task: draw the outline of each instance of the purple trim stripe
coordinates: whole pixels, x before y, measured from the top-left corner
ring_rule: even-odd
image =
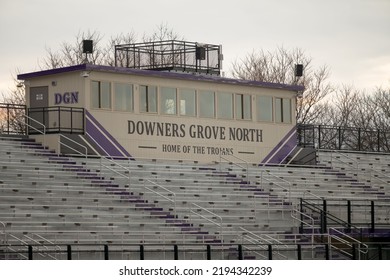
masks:
[[[296,133],[296,127],[294,126],[282,139],[270,152],[262,161],[261,164],[268,163],[272,156],[273,159],[276,155],[275,154],[283,145],[287,140],[288,139],[290,138],[291,141],[291,135]]]
[[[86,110],[86,130],[90,137],[95,141],[111,156],[123,157],[124,154],[127,157],[132,157],[117,141],[97,120],[93,117],[91,113]]]
[[[150,70],[146,70],[127,68],[100,65],[86,64],[81,64],[62,68],[58,68],[30,73],[20,74],[16,77],[20,80],[25,80],[38,77],[56,74],[66,73],[74,71],[93,71],[117,73],[132,75],[139,75],[151,77],[173,78],[174,79],[190,80],[210,82],[248,86],[263,87],[267,88],[284,89],[292,91],[303,91],[305,87],[297,85],[291,85],[258,81],[235,79],[209,75],[193,75],[185,73],[169,72]]]
[[[275,164],[279,164],[283,162],[286,158],[292,151],[297,145],[296,133],[294,133],[290,138],[281,148],[267,163]]]

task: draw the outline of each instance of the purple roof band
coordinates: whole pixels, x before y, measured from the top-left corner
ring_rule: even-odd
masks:
[[[175,79],[199,81],[238,85],[245,86],[249,86],[262,87],[276,89],[283,89],[293,91],[303,91],[305,87],[297,85],[291,85],[276,83],[234,79],[217,76],[205,75],[195,75],[188,73],[167,72],[152,70],[145,70],[129,68],[87,64],[78,65],[41,71],[23,74],[19,74],[17,77],[18,80],[23,80],[50,75],[58,74],[76,71],[94,71],[114,73],[159,77]]]

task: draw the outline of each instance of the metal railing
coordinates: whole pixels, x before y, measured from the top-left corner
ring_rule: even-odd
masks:
[[[246,165],[246,167],[244,167],[237,163],[238,162],[231,161],[227,158],[221,155],[220,156],[220,162],[219,160],[220,166],[220,172],[221,170],[221,166],[222,160],[226,160],[225,161],[238,167],[241,168],[246,171],[246,180],[250,181],[249,174],[249,162],[241,158],[234,155],[230,155],[230,157],[232,157],[238,160]]]
[[[160,185],[148,179],[144,180],[145,183],[146,181],[150,183],[154,186],[162,189],[168,193],[173,196],[173,199],[169,198],[169,197],[162,194],[161,193],[161,192],[156,191],[144,185],[144,188],[148,190],[153,193],[157,194],[160,197],[164,198],[164,199],[173,203],[174,217],[177,218],[177,210],[176,212],[177,206],[176,199],[176,195],[175,193]]]
[[[75,152],[80,155],[84,156],[86,159],[88,156],[88,152],[87,147],[79,143],[68,137],[64,135],[60,134],[59,136],[58,143],[58,149],[57,154],[59,155],[61,150],[61,146],[64,146],[69,149]],[[66,140],[71,142],[82,148],[85,152],[86,153],[83,153],[69,145],[65,144],[62,140],[61,142],[61,138],[65,138]]]
[[[46,131],[46,126],[42,123],[26,115],[23,115],[25,118],[41,126],[42,127],[42,131],[31,125],[27,122],[24,122],[24,123],[26,126],[43,135],[43,145],[45,148],[46,144],[46,137],[45,139]]]
[[[192,203],[192,206],[194,206],[194,208],[190,210],[190,212],[213,224],[218,226],[220,230],[220,232],[219,233],[221,242],[223,243],[223,221],[222,217],[203,207],[202,207],[195,203]],[[199,213],[196,211],[194,210],[199,210],[204,211],[209,214],[213,217],[216,217],[220,222],[218,223],[214,221],[208,217]]]
[[[361,259],[361,254],[366,255],[368,252],[368,245],[354,238],[335,228],[329,228],[328,235],[328,242],[330,249],[334,249],[337,251],[341,252],[346,255],[352,259],[356,259],[355,252],[356,249],[358,253],[358,257],[357,259]]]

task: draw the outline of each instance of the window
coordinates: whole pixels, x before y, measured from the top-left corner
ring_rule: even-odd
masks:
[[[161,109],[160,107],[162,115],[163,114],[176,115],[176,106],[177,102],[176,95],[176,88],[170,88],[162,87],[161,90],[161,105],[160,103]]]
[[[237,94],[236,93],[235,98],[236,117],[237,119],[250,120],[251,118],[251,95]]]
[[[200,91],[199,94],[199,115],[200,117],[213,118],[215,117],[215,96],[214,92],[208,91]]]
[[[291,99],[283,99],[282,101],[283,115],[283,120],[281,120],[285,123],[291,123]]]
[[[116,83],[115,86],[114,96],[115,98],[115,105],[114,109],[118,111],[125,111],[132,112],[133,110],[133,86],[130,84],[126,84]]]
[[[92,100],[92,107],[96,109],[96,108],[107,109],[111,109],[111,86],[110,82],[92,81],[92,85],[91,86],[92,92],[91,96]]]
[[[157,113],[157,87],[155,86],[146,86],[142,85],[139,87],[140,93],[140,111],[142,112],[146,112]]]
[[[273,121],[273,106],[272,97],[270,96],[257,96],[257,119],[258,121],[271,122]]]
[[[275,118],[276,122],[283,123],[291,123],[291,99],[287,99],[277,98],[275,100]]]
[[[218,93],[217,95],[218,101],[217,112],[218,118],[227,119],[233,119],[233,94],[229,93]]]
[[[194,89],[180,89],[180,115],[191,116],[196,116],[196,93]]]

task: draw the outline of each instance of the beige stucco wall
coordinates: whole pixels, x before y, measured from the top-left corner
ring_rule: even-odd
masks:
[[[272,149],[295,125],[295,116],[291,117],[293,122],[288,124],[260,122],[256,121],[256,95],[264,95],[283,98],[291,98],[291,112],[295,113],[295,92],[284,90],[232,84],[167,78],[94,71],[88,72],[88,76],[84,77],[81,71],[72,72],[30,79],[27,83],[27,100],[29,95],[28,88],[35,86],[49,86],[49,106],[62,106],[85,107],[122,146],[134,157],[149,158],[163,158],[186,159],[202,161],[212,161],[219,160],[221,155],[228,158],[233,155],[250,162],[260,162]],[[215,92],[223,92],[247,94],[252,94],[252,120],[223,120],[221,119],[165,115],[158,113],[139,113],[139,85],[152,85],[164,87],[187,88],[201,90],[211,90]],[[90,109],[91,100],[90,95],[92,81],[101,81],[125,83],[133,84],[134,100],[134,112],[120,112],[103,109]],[[130,131],[133,124],[159,125],[164,127],[164,133],[140,133]],[[63,94],[67,92],[78,92],[78,102],[73,104],[55,104],[55,93]],[[193,131],[206,130],[212,131],[209,139]],[[241,135],[246,133],[246,137],[239,139],[232,137]],[[112,98],[114,98],[113,85],[112,88]],[[238,131],[239,135],[233,134],[234,131]]]

